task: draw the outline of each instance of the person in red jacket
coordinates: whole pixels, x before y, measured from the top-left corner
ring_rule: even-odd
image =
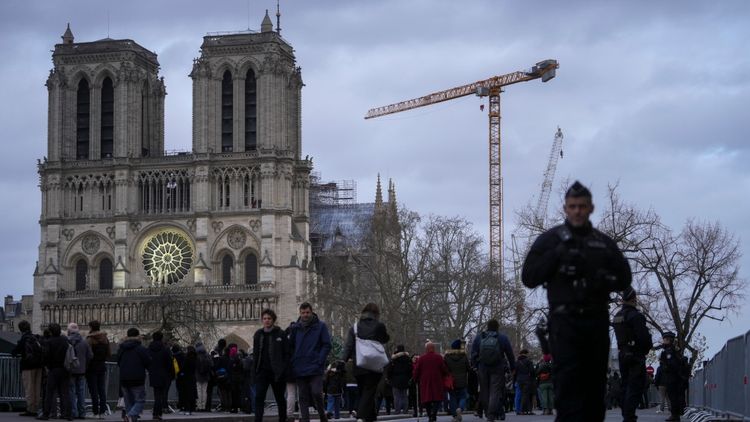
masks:
[[[419,395],[421,404],[426,408],[430,422],[435,422],[437,418],[437,413],[440,403],[444,400],[445,396],[444,378],[448,376],[449,372],[447,367],[441,355],[435,353],[435,345],[429,341],[425,347],[425,354],[419,357],[414,368],[413,379],[419,384]]]

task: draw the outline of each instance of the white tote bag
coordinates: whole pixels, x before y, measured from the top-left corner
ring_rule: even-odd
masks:
[[[356,365],[361,368],[376,372],[383,372],[383,370],[389,361],[383,344],[375,340],[361,339],[357,334],[357,322],[354,322],[353,329],[355,338],[356,360]]]

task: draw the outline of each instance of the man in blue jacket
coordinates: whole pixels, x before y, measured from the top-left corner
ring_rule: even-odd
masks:
[[[323,401],[323,378],[327,357],[331,349],[331,342],[327,325],[314,313],[311,304],[306,302],[299,306],[300,317],[293,327],[290,340],[294,348],[292,359],[292,370],[297,380],[299,395],[300,422],[310,422],[309,407],[312,403],[320,417],[321,422],[328,422]]]
[[[145,388],[146,370],[150,367],[151,359],[147,350],[142,344],[139,330],[133,327],[128,329],[127,336],[120,345],[118,351],[117,358],[120,374],[120,386],[124,398],[126,414],[128,422],[137,422],[144,407],[146,394]]]
[[[480,385],[480,399],[488,421],[505,420],[504,396],[505,392],[505,373],[507,367],[512,372],[515,368],[515,360],[511,345],[508,337],[499,332],[499,321],[492,319],[487,322],[487,329],[475,337],[472,344],[470,361],[471,365],[477,372]]]

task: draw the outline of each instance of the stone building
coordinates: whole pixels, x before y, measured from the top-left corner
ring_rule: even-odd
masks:
[[[107,330],[117,335],[134,324],[149,332],[163,324],[158,297],[181,301],[196,312],[191,318],[215,321],[221,335],[233,334],[246,339],[258,326],[262,308],[275,308],[283,324],[295,318],[313,274],[309,236],[309,177],[312,161],[301,158],[301,74],[290,44],[279,35],[266,14],[260,30],[205,36],[190,76],[193,81],[192,152],[166,153],[164,147],[164,100],[166,91],[156,54],[129,39],[76,42],[69,26],[53,53],[53,66],[46,84],[49,93],[47,157],[38,165],[42,198],[40,255],[34,275],[34,328],[53,322],[101,320]]]

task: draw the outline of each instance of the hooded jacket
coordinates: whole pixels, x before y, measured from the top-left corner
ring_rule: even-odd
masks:
[[[197,359],[196,362],[196,369],[195,373],[196,381],[202,383],[206,383],[210,381],[213,364],[213,361],[208,354],[204,345],[200,344],[196,346]]]
[[[63,335],[51,336],[46,341],[46,347],[44,357],[44,362],[48,369],[64,368],[64,363],[68,348],[69,345],[67,337]]]
[[[294,353],[292,356],[291,365],[294,376],[301,377],[323,375],[325,370],[327,357],[331,349],[331,341],[329,332],[325,323],[319,320],[318,316],[313,313],[310,323],[305,323],[300,319],[294,325],[291,332],[291,341],[294,346]]]
[[[154,340],[148,345],[148,351],[151,358],[151,363],[149,367],[149,383],[152,387],[165,388],[169,386],[175,377],[171,351],[166,347],[162,341]]]
[[[385,325],[381,322],[372,313],[363,313],[357,323],[357,337],[361,339],[374,340],[384,344],[388,342],[390,338]],[[372,373],[372,371],[358,367],[356,360],[356,341],[354,331],[354,326],[349,329],[344,351],[343,360],[353,359],[355,365],[354,374],[357,375]]]
[[[120,345],[118,351],[117,360],[120,371],[120,380],[123,385],[128,386],[137,386],[145,384],[146,374],[146,369],[151,365],[151,359],[147,350],[142,344],[139,337],[127,337]]]
[[[253,336],[253,352],[252,350],[254,370],[255,374],[259,373],[264,369],[271,369],[276,382],[283,380],[285,376],[288,359],[288,346],[286,333],[279,326],[273,326],[269,332],[265,334],[263,328],[258,329]],[[263,359],[265,343],[264,342],[264,335],[268,335],[268,356],[270,363]]]
[[[43,350],[41,346],[41,341],[30,331],[26,331],[21,336],[12,352],[13,356],[20,356],[21,360],[20,364],[21,370],[27,370],[41,368],[43,367]],[[27,342],[39,342],[38,352],[38,356],[31,356],[27,355]]]
[[[406,352],[399,352],[392,355],[390,363],[387,370],[387,375],[391,382],[391,384],[394,388],[403,389],[407,389],[411,380],[412,372],[413,368],[410,355]]]
[[[529,358],[524,354],[519,355],[519,356],[515,366],[516,373],[515,377],[517,382],[520,384],[529,385],[534,383],[536,372],[533,364]]]
[[[468,383],[468,374],[471,369],[470,368],[468,357],[463,349],[449,349],[445,354],[444,359],[446,364],[454,379],[454,389],[462,389],[467,387]]]
[[[88,365],[93,356],[92,350],[90,346],[78,332],[73,332],[68,335],[68,342],[74,347],[79,364],[77,369],[71,372],[72,375],[82,375],[86,373]]]
[[[85,339],[91,348],[93,356],[88,365],[87,371],[90,373],[97,372],[106,372],[106,362],[110,355],[110,343],[106,332],[102,331],[91,331]]]

